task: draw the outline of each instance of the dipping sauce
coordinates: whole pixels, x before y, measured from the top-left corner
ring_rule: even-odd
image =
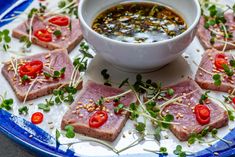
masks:
[[[109,38],[120,41],[124,42],[137,43],[151,43],[169,39],[181,34],[187,30],[187,25],[183,18],[171,9],[162,5],[158,3],[146,2],[130,2],[128,3],[124,3],[113,7],[106,10],[97,16],[94,21],[92,25],[92,29],[101,34]]]

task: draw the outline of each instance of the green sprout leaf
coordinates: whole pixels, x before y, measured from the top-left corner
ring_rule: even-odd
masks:
[[[24,106],[20,108],[19,107],[18,111],[21,116],[22,114],[27,115],[28,113],[28,107],[26,106]]]
[[[66,134],[65,134],[67,138],[74,138],[75,137],[74,128],[73,126],[69,125],[68,124],[65,128],[66,132]]]
[[[214,74],[216,75],[213,75],[214,84],[217,86],[220,86],[222,82],[221,80],[221,76],[218,74]]]
[[[140,122],[138,122],[136,126],[136,130],[140,133],[143,133],[145,131],[146,125],[144,123]]]

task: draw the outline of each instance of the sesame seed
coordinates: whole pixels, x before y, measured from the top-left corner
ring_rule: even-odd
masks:
[[[208,98],[205,102],[206,104],[210,104],[211,102]]]
[[[29,135],[29,138],[32,138],[33,136],[34,135]]]
[[[82,102],[78,102],[78,105],[82,105]]]
[[[54,125],[50,126],[51,131],[53,128],[54,130]]]
[[[81,119],[83,116],[83,114],[80,113],[79,116]]]
[[[72,111],[73,114],[77,113],[75,112],[77,111]]]
[[[53,122],[51,121],[49,121],[48,124],[53,124]]]

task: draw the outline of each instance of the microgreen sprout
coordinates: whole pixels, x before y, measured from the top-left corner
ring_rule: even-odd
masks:
[[[28,107],[26,106],[24,106],[20,108],[19,107],[18,111],[21,116],[22,114],[27,115],[28,113]]]
[[[222,82],[221,80],[221,76],[218,74],[214,74],[216,75],[213,75],[214,84],[217,86],[220,86]]]
[[[86,71],[87,67],[88,59],[94,58],[93,57],[89,52],[89,46],[84,42],[82,42],[80,46],[80,50],[79,50],[82,54],[84,56],[75,58],[73,63],[74,67],[78,69],[81,73],[82,72]]]
[[[31,47],[32,43],[27,36],[23,36],[20,38],[20,42],[23,43],[24,43],[23,48],[27,48]]]
[[[60,2],[59,0],[58,6],[63,12],[63,13],[68,15],[73,16],[76,18],[78,18],[78,11],[77,2],[72,0],[61,0]]]
[[[10,34],[10,31],[7,29],[3,29],[5,30],[0,31],[0,43],[3,48],[3,49],[5,52],[10,48],[9,43],[11,42],[11,38],[9,34]]]
[[[5,96],[0,95],[1,102],[0,105],[0,109],[2,109],[11,110],[12,108],[13,103],[13,99],[12,98],[6,99],[6,94],[3,95]]]
[[[67,138],[74,138],[75,136],[74,127],[70,125],[66,125],[68,126],[65,126],[66,134],[65,134]]]

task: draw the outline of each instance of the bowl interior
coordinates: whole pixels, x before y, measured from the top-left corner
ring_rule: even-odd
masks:
[[[84,20],[86,24],[87,24],[90,28],[92,24],[97,15],[106,9],[117,4],[124,2],[157,2],[166,6],[168,6],[174,10],[178,13],[185,19],[187,24],[188,24],[188,27],[192,26],[200,14],[200,12],[197,0],[178,0],[176,1],[168,0],[123,0],[82,0],[80,5],[81,12],[79,13],[83,15],[80,15]]]

